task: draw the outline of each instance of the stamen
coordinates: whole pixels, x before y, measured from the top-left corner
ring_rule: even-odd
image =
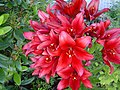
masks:
[[[71,63],[70,65],[69,63],[69,67],[72,67]]]
[[[73,80],[76,80],[76,77],[74,77]]]
[[[46,58],[46,60],[49,60],[49,58]]]
[[[69,58],[73,57],[71,56],[73,55],[69,55]]]

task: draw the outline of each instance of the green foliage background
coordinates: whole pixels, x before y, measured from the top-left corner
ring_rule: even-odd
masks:
[[[57,82],[58,84],[59,79],[57,76],[53,79],[52,77],[50,82],[48,85],[45,81],[44,78],[40,79],[37,78],[39,77],[34,77],[32,76],[32,72],[33,70],[29,68],[30,64],[32,63],[29,59],[28,57],[25,57],[22,51],[22,46],[27,42],[23,36],[23,32],[28,31],[32,31],[32,30],[29,25],[29,21],[30,19],[35,20],[39,20],[37,13],[38,9],[45,11],[45,9],[48,3],[52,3],[54,1],[52,0],[1,0],[0,3],[0,17],[1,15],[0,19],[0,57],[0,90],[56,90]],[[109,73],[109,67],[105,65],[104,64],[102,60],[100,49],[101,51],[102,47],[93,41],[94,44],[92,48],[88,50],[90,53],[94,54],[95,58],[96,59],[92,60],[92,64],[90,67],[86,68],[91,71],[93,74],[90,78],[91,81],[93,85],[93,89],[91,90],[120,90],[120,86],[119,88],[120,82],[120,66],[118,65],[113,65],[115,66],[115,70],[113,74],[111,76]],[[115,5],[110,9],[112,10],[104,15],[103,14],[103,18],[107,17],[111,19],[112,23],[110,27],[110,28],[115,27],[120,27],[120,2],[117,2],[119,3]],[[82,84],[80,90],[88,90],[90,89],[86,89]],[[9,29],[3,28],[9,25]],[[70,88],[65,89],[70,90]]]

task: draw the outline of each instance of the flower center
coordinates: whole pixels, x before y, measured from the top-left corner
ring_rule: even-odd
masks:
[[[52,61],[48,56],[45,60],[46,63],[50,63]]]
[[[72,48],[70,48],[66,53],[66,55],[70,58],[74,55],[73,52]]]

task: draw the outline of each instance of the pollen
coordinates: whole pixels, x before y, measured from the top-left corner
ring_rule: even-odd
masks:
[[[76,77],[74,77],[73,80],[76,80]]]
[[[106,35],[109,37],[110,35],[111,34]]]
[[[69,58],[73,57],[71,56],[73,55],[69,55]]]
[[[112,54],[115,55],[114,51]]]
[[[74,29],[70,29],[72,33],[73,30]]]
[[[54,44],[51,44],[51,46],[54,46]]]
[[[46,58],[46,60],[49,60],[49,58]]]
[[[69,63],[69,67],[72,67],[71,63],[70,65]]]
[[[52,61],[50,58],[46,58],[46,61],[44,62],[49,63]]]

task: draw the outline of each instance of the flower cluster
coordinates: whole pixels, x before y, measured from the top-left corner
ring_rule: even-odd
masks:
[[[39,78],[44,77],[45,77],[47,83],[49,83],[50,76],[54,77],[57,73],[61,78],[61,80],[58,85],[57,89],[60,90],[67,88],[68,86],[72,88],[72,90],[78,90],[80,87],[80,83],[83,83],[85,87],[90,88],[92,88],[92,84],[90,82],[89,78],[92,74],[86,69],[85,70],[85,66],[89,66],[91,64],[91,60],[95,57],[94,56],[87,52],[87,48],[91,48],[92,44],[92,39],[96,37],[96,42],[104,47],[102,51],[104,63],[110,67],[110,73],[112,73],[114,69],[110,62],[112,62],[116,64],[120,64],[120,29],[118,28],[107,30],[107,29],[110,24],[110,20],[100,21],[96,23],[97,22],[91,22],[98,18],[102,13],[109,11],[108,7],[100,11],[98,11],[99,4],[99,0],[93,0],[87,5],[86,1],[84,0],[72,0],[69,2],[67,2],[63,0],[56,0],[56,1],[53,6],[48,5],[47,10],[46,8],[47,13],[44,12],[40,10],[38,11],[38,15],[41,21],[37,22],[32,20],[30,20],[30,25],[34,30],[34,32],[24,32],[24,37],[29,40],[31,41],[25,45],[24,44],[23,50],[26,56],[30,54],[34,55],[31,59],[33,63],[30,68],[34,68],[34,73],[33,71],[32,75],[38,75]]]

